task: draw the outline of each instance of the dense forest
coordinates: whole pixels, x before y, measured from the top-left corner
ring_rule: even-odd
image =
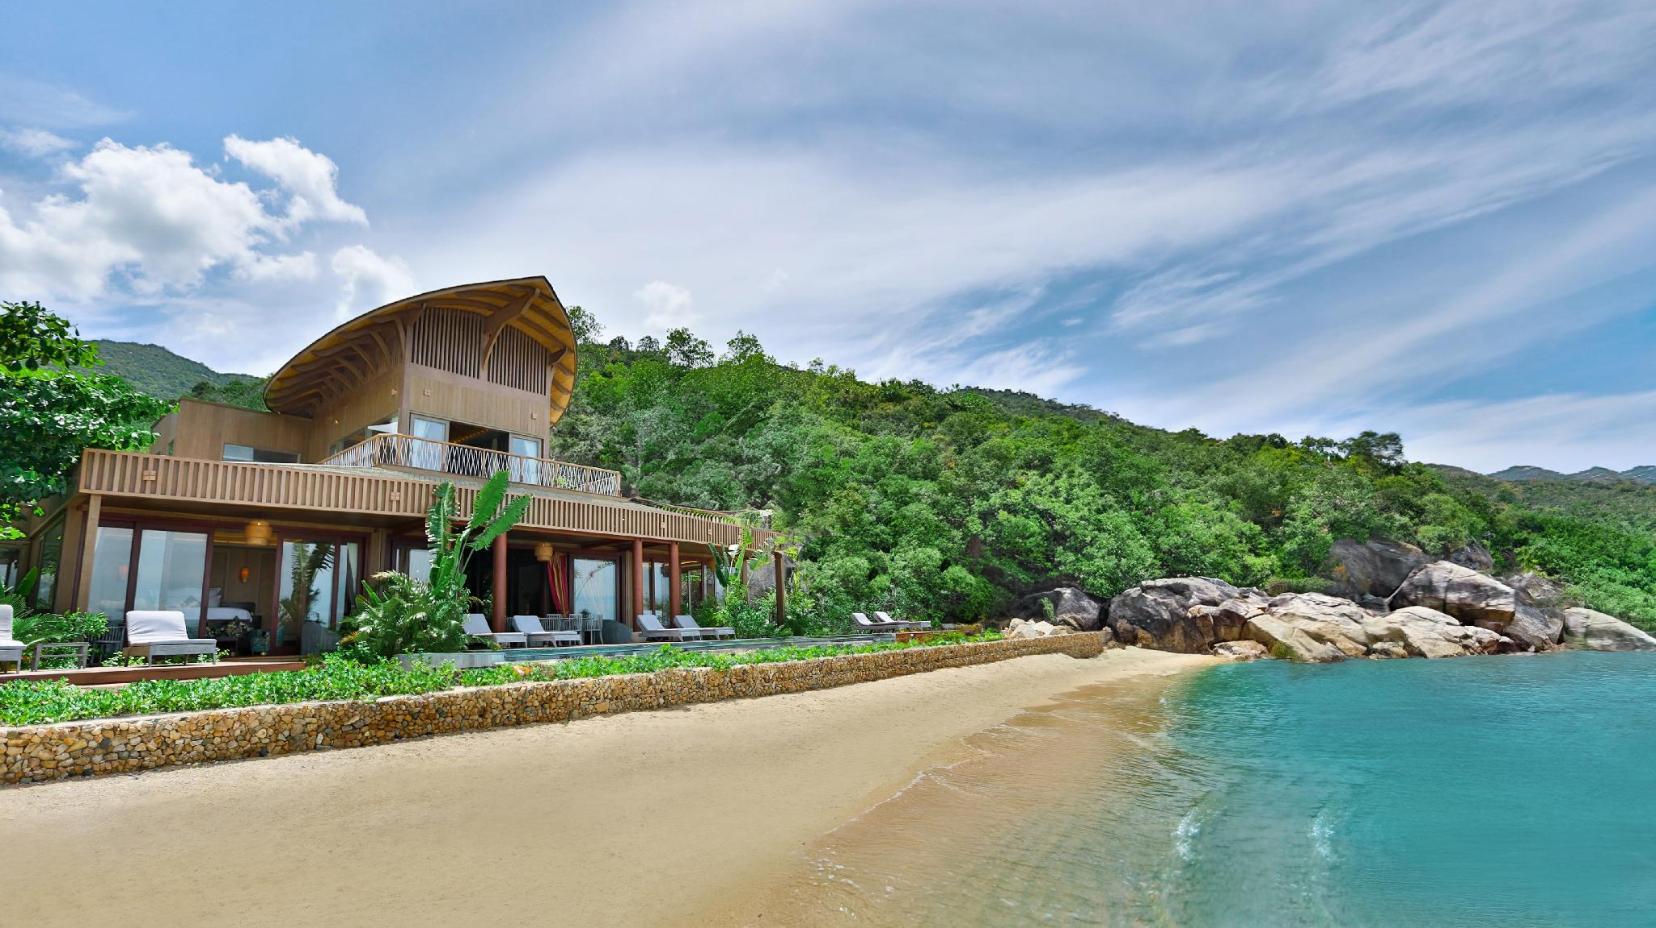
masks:
[[[628,491],[643,498],[705,508],[761,512],[791,539],[797,590],[789,609],[802,631],[835,627],[852,611],[885,608],[903,614],[965,620],[996,614],[1018,594],[1054,583],[1072,583],[1103,597],[1150,577],[1195,574],[1282,589],[1313,589],[1335,538],[1399,538],[1440,554],[1476,540],[1495,554],[1498,570],[1532,569],[1566,581],[1588,605],[1656,628],[1656,488],[1631,482],[1504,482],[1461,470],[1408,462],[1397,435],[1368,433],[1340,440],[1244,434],[1224,439],[1144,427],[1091,407],[1060,404],[1025,393],[858,380],[854,372],[816,362],[803,369],[777,364],[754,337],[740,334],[720,351],[684,329],[656,338],[604,340],[592,315],[572,310],[582,352],[573,404],[550,438],[551,456],[621,470]],[[259,382],[214,375],[179,392],[260,409]]]
[[[1096,409],[1057,404],[1027,394],[859,380],[853,372],[817,362],[803,369],[776,364],[753,336],[739,335],[720,353],[685,329],[654,339],[604,341],[589,314],[575,312],[583,340],[575,401],[551,438],[553,455],[617,469],[639,496],[710,508],[763,510],[797,542],[797,607],[818,623],[834,625],[850,610],[887,607],[899,613],[963,620],[993,614],[1017,594],[1062,581],[1106,597],[1148,577],[1195,574],[1278,588],[1312,588],[1336,537],[1387,537],[1442,554],[1476,540],[1494,553],[1499,570],[1531,569],[1565,580],[1590,606],[1656,627],[1656,488],[1635,485],[1513,485],[1408,462],[1397,435],[1368,433],[1340,440],[1244,434],[1225,439],[1142,427]]]

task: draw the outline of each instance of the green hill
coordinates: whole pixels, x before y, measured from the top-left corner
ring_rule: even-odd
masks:
[[[95,340],[103,365],[101,372],[120,376],[141,391],[159,399],[170,401],[186,396],[262,410],[262,392],[265,379],[244,374],[218,372],[199,362],[181,356],[160,345],[109,340]]]

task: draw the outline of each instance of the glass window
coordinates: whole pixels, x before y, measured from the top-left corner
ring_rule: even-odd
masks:
[[[103,526],[98,529],[92,574],[89,589],[88,611],[106,614],[112,625],[124,619],[129,580],[134,532],[131,527]]]
[[[669,575],[669,564],[665,562],[650,562],[650,577],[646,578],[651,582],[647,609],[663,616],[669,612],[671,603],[670,596],[671,587]]]
[[[18,579],[18,573],[19,551],[14,548],[0,549],[0,585],[7,587],[15,587]]]
[[[510,451],[514,456],[511,460],[512,480],[515,482],[539,485],[541,481],[541,450],[542,444],[539,439],[513,435],[510,444]]]
[[[336,628],[353,610],[359,586],[360,568],[358,543],[348,542],[340,545],[336,555],[339,582],[336,586],[334,608],[330,626]]]
[[[445,470],[444,464],[446,452],[445,444],[449,436],[449,425],[446,421],[413,415],[411,425],[412,438],[409,456],[409,466],[423,469],[440,471]]]
[[[203,617],[202,597],[207,567],[208,536],[203,533],[150,529],[142,529],[139,538],[139,554],[132,603],[133,610],[181,611],[185,614],[187,629],[195,635]]]
[[[575,558],[572,562],[574,597],[574,607],[577,615],[584,614],[612,620],[619,618],[617,578],[617,561]]]
[[[65,522],[60,517],[43,531],[36,561],[38,576],[34,599],[34,608],[45,611],[51,611],[62,554]]]
[[[429,577],[433,559],[433,553],[428,548],[405,548],[402,569],[404,574],[414,579],[426,581]]]
[[[227,443],[223,447],[223,460],[227,461],[273,463],[297,463],[299,459],[298,453],[260,449],[246,445]]]

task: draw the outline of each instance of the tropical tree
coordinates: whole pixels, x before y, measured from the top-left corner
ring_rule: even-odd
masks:
[[[170,405],[139,392],[121,379],[84,370],[99,364],[96,347],[80,339],[76,330],[65,320],[46,311],[39,303],[0,303],[0,537],[17,537],[18,531],[11,525],[36,501],[65,491],[65,476],[73,469],[84,449],[142,450],[156,440],[150,425],[170,409]]]
[[[470,516],[457,532],[457,503],[455,487],[447,481],[438,485],[426,519],[426,534],[432,563],[424,581],[396,572],[379,573],[365,586],[353,616],[348,620],[342,646],[347,653],[365,660],[378,660],[406,653],[459,651],[465,647],[464,617],[475,600],[465,583],[471,554],[485,549],[520,520],[532,500],[528,495],[508,500],[509,475],[504,471],[496,473],[475,495]]]

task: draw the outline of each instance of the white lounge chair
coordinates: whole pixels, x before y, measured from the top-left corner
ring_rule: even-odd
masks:
[[[512,645],[527,646],[528,640],[527,636],[521,632],[493,632],[483,614],[466,614],[463,621],[463,630],[467,635],[492,641],[503,647]]]
[[[639,629],[647,641],[687,641],[700,640],[700,633],[677,628],[669,629],[662,626],[658,618],[652,613],[643,613],[638,616]]]
[[[854,622],[861,630],[873,632],[892,632],[904,629],[905,625],[889,621],[879,622],[870,620],[863,612],[853,612],[852,617]]]
[[[688,614],[682,614],[674,617],[674,623],[675,627],[682,630],[696,632],[704,638],[735,638],[735,630],[730,627],[703,627],[699,626],[693,616]]]
[[[898,625],[908,629],[930,629],[932,624],[928,621],[906,620],[897,620],[891,617],[889,613],[882,611],[875,611],[875,619],[878,621]]]
[[[18,672],[22,670],[23,653],[25,648],[24,644],[12,638],[13,608],[9,605],[0,605],[0,663],[15,662]]]
[[[515,615],[512,619],[514,629],[526,636],[528,645],[532,647],[543,645],[578,645],[582,643],[579,633],[571,631],[553,630],[545,630],[539,617],[531,615]]]
[[[143,655],[148,663],[152,663],[156,657],[210,655],[213,662],[217,662],[218,644],[214,638],[191,638],[187,630],[183,611],[130,611],[125,614],[127,647],[124,652],[130,656]]]

